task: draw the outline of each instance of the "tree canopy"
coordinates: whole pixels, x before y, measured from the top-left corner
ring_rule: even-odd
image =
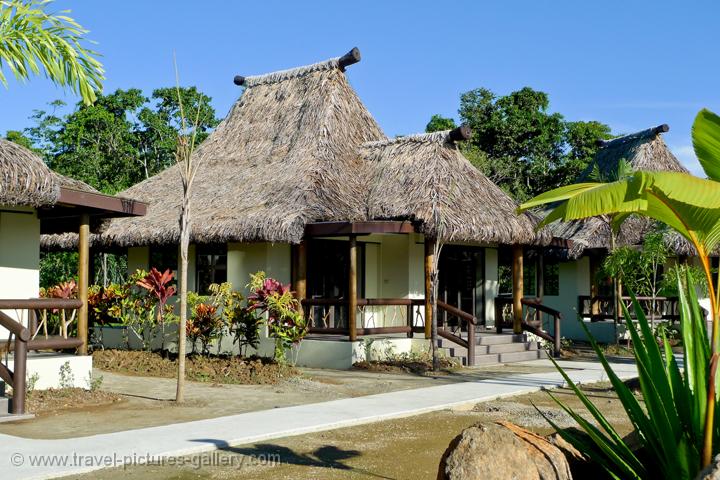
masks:
[[[611,138],[609,126],[596,121],[566,121],[561,113],[549,113],[549,96],[545,93],[527,87],[504,96],[498,96],[486,88],[475,89],[460,95],[459,121],[471,127],[473,134],[472,138],[461,146],[463,152],[471,162],[492,180],[517,200],[522,201],[555,187],[571,183],[590,162],[597,149],[597,140]],[[428,132],[453,128],[456,124],[454,119],[433,115],[426,128]]]
[[[157,173],[175,163],[175,154],[180,124],[179,104],[175,87],[155,89],[149,99],[138,89],[118,90],[107,95],[99,95],[95,103],[91,105],[77,104],[70,113],[59,114],[67,106],[61,101],[52,102],[47,110],[36,110],[33,116],[34,125],[23,132],[11,131],[6,134],[8,139],[42,153],[49,166],[59,173],[81,180],[106,193],[115,193]],[[218,123],[214,110],[210,104],[211,98],[199,91],[194,87],[180,88],[184,108],[198,118],[198,141],[204,140]]]

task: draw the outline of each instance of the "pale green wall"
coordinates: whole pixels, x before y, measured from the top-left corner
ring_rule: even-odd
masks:
[[[416,234],[407,235],[408,243],[409,267],[409,288],[408,290],[410,298],[424,298],[424,239],[422,235]]]
[[[232,283],[236,290],[242,290],[250,279],[250,274],[261,271],[283,283],[289,283],[291,279],[291,248],[289,244],[247,243],[230,243],[228,247],[228,281]]]
[[[40,222],[33,209],[13,209],[19,213],[0,212],[0,298],[26,298],[37,297],[39,293],[39,252]],[[11,208],[2,207],[3,211]]]
[[[577,340],[586,340],[586,336],[578,321],[578,295],[590,295],[591,282],[590,275],[590,264],[589,257],[584,256],[574,261],[559,263],[559,296],[545,295],[543,300],[544,304],[561,312],[563,316],[561,327],[561,337]],[[585,323],[599,342],[610,342],[614,340],[614,324],[610,322]]]
[[[409,272],[408,235],[384,235],[382,238],[381,250],[382,272],[382,283],[380,289],[381,298],[404,298],[408,296],[409,290],[408,286]]]
[[[39,294],[39,254],[40,224],[34,209],[0,206],[4,211],[0,212],[0,298],[11,299],[19,299],[36,298]],[[7,330],[0,328],[0,338],[7,338]],[[4,312],[13,318],[18,319],[15,311]]]

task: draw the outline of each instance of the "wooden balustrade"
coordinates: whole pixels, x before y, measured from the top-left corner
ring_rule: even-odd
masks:
[[[475,336],[475,326],[480,322],[473,315],[458,308],[441,301],[437,301],[438,310],[443,312],[443,319],[442,326],[438,325],[438,335],[467,349],[467,361],[468,366],[474,366],[476,341]],[[462,337],[462,328],[464,324],[467,334],[467,340]],[[453,317],[457,318],[459,322],[449,322]],[[455,328],[453,332],[453,325]]]
[[[660,297],[640,296],[635,298],[649,319],[674,322],[679,320],[678,297]],[[588,318],[593,322],[613,320],[615,307],[612,296],[604,296],[598,295],[594,296],[586,295],[578,296],[578,311],[582,318]],[[634,308],[632,304],[632,298],[628,296],[622,296],[621,301],[625,306],[633,319],[635,319]],[[624,322],[624,311],[619,311],[619,318]]]
[[[523,331],[532,333],[553,344],[553,356],[559,357],[561,352],[561,327],[562,313],[541,303],[540,299],[524,298],[520,301],[522,308],[522,319],[521,326]],[[513,299],[510,297],[501,297],[495,298],[495,321],[497,333],[502,333],[503,328],[513,328],[514,310]],[[549,326],[553,325],[553,334],[549,334]]]
[[[6,329],[9,333],[5,350],[4,358],[0,360],[0,378],[13,388],[12,407],[12,414],[25,414],[26,393],[27,355],[29,350],[50,350],[79,348],[84,345],[84,340],[77,338],[66,338],[62,336],[50,336],[38,339],[35,338],[39,329],[37,320],[39,311],[53,311],[78,310],[83,304],[81,300],[44,298],[42,299],[0,299],[0,310],[14,310],[18,312],[27,311],[28,327],[24,325],[4,312],[0,311],[0,326]],[[9,368],[9,352],[13,351],[13,370]]]
[[[415,324],[414,320],[418,317],[419,310],[424,304],[424,299],[390,298],[360,298],[356,300],[357,306],[356,317],[361,325],[356,327],[355,332],[356,336],[405,333],[410,337],[417,331],[421,331],[422,327]],[[347,320],[351,316],[347,314],[348,304],[348,299],[343,299],[314,298],[316,299],[303,299],[302,303],[305,314],[310,323],[309,333],[322,334],[351,335]],[[368,310],[377,307],[384,307],[385,314],[392,309],[399,311],[404,311],[403,325],[376,327],[366,326]],[[370,312],[371,317],[375,314]]]

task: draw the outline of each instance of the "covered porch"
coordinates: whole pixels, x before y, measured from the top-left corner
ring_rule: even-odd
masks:
[[[434,240],[418,232],[410,221],[375,221],[371,222],[325,222],[308,224],[303,242],[291,247],[292,285],[310,323],[310,339],[352,342],[376,341],[379,337],[396,339],[403,337],[413,340],[412,345],[427,349],[431,338],[432,314],[431,296],[433,268],[438,267],[438,336],[450,355],[458,351],[463,352],[463,362],[473,366],[482,336],[513,333],[519,343],[525,331],[534,333],[555,344],[555,338],[548,332],[559,331],[560,313],[542,305],[541,298],[527,299],[523,297],[524,286],[523,263],[525,250],[521,245],[511,246],[461,244],[443,245],[436,263]],[[508,299],[500,295],[499,251],[508,252],[513,259],[510,268],[512,293]],[[543,281],[541,275],[537,282],[541,290]]]

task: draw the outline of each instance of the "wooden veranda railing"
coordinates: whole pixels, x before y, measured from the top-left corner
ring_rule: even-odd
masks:
[[[424,299],[389,298],[379,298],[377,299],[357,299],[357,319],[358,325],[356,331],[358,336],[368,335],[406,333],[410,337],[415,332],[422,331],[422,310],[424,306]],[[315,298],[302,300],[303,310],[310,323],[309,333],[328,334],[349,335],[348,318],[348,301],[344,299]]]
[[[476,343],[475,334],[475,326],[480,322],[473,315],[458,308],[442,301],[438,301],[437,305],[440,316],[438,324],[438,335],[467,349],[467,362],[468,366],[474,365],[475,357],[475,347]],[[463,326],[466,333],[466,338],[462,337]]]
[[[523,298],[521,302],[523,309],[521,326],[523,331],[530,332],[547,341],[552,343],[553,347],[553,356],[559,357],[561,352],[561,326],[562,314],[558,311],[542,304],[539,299],[529,298]],[[503,328],[513,328],[513,301],[512,297],[497,297],[495,300],[495,321],[497,333],[502,333]],[[553,325],[553,334],[550,334],[550,325]]]
[[[424,299],[384,298],[382,299],[358,299],[357,320],[359,324],[356,330],[358,336],[382,334],[406,333],[411,338],[415,332],[424,332]],[[302,303],[306,317],[310,322],[309,333],[326,334],[349,335],[349,329],[347,323],[347,316],[348,301],[343,299],[314,298],[316,299],[304,299]],[[467,349],[469,366],[474,363],[475,337],[475,326],[479,322],[474,316],[442,301],[438,301],[438,312],[440,316],[438,324],[438,335]],[[462,331],[467,332],[467,338],[462,337]],[[375,326],[382,322],[382,327]]]
[[[37,339],[38,334],[43,327],[42,322],[38,322],[38,318],[42,318],[46,323],[49,314],[69,311],[73,312],[83,305],[82,301],[74,299],[48,299],[26,299],[18,300],[4,299],[0,300],[0,326],[6,329],[9,334],[3,349],[5,353],[0,360],[0,379],[13,388],[12,413],[17,414],[25,414],[27,362],[28,351],[35,350],[60,350],[77,348],[84,344],[80,338],[67,338],[67,324],[63,335],[51,336],[46,334]],[[1,310],[8,311],[14,311],[19,319],[26,318],[27,326]],[[13,354],[13,369],[9,369],[9,360],[11,350]]]
[[[641,307],[649,320],[664,321],[674,322],[679,320],[678,297],[657,297],[641,296],[636,298]],[[612,296],[596,296],[582,295],[578,297],[578,311],[582,318],[588,318],[593,322],[612,320],[614,319],[615,306]],[[627,296],[623,296],[620,301],[625,305],[633,320],[635,319],[635,311],[633,306],[631,297]],[[622,308],[618,316],[624,322],[624,316]]]

